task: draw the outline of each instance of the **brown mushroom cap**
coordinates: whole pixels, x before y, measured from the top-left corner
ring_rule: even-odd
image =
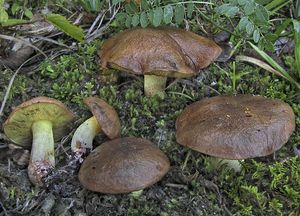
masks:
[[[99,51],[102,67],[105,68],[110,66],[125,71],[141,75],[155,75],[175,77],[186,77],[196,75],[200,69],[207,67],[209,64],[219,56],[222,50],[217,44],[210,40],[193,33],[181,29],[168,27],[163,27],[159,28],[137,28],[124,31],[109,39],[104,43],[101,50]]]
[[[126,193],[139,190],[147,187],[159,181],[167,172],[170,166],[167,156],[155,145],[149,141],[141,138],[127,137],[105,142],[92,151],[92,152],[84,161],[79,172],[79,179],[82,185],[86,188],[93,191],[112,194],[122,193]]]
[[[52,127],[54,138],[54,140],[57,140],[66,134],[68,130],[67,129],[66,125],[72,121],[75,116],[64,104],[57,100],[50,98],[40,96],[42,97],[36,97],[25,102],[16,107],[10,115],[3,125],[6,136],[10,139],[15,143],[22,146],[26,147],[30,147],[32,142],[32,132],[31,128],[33,123],[40,120],[47,120],[52,123]]]
[[[103,132],[111,139],[113,139],[121,136],[121,129],[120,120],[118,115],[114,108],[107,103],[103,100],[99,98],[95,97],[89,97],[84,99],[84,103],[88,106],[92,113],[95,117],[99,123]]]
[[[176,121],[176,138],[178,143],[200,152],[213,156],[226,159],[242,159],[265,156],[270,154],[282,147],[288,140],[295,128],[295,116],[291,107],[287,104],[279,100],[268,99],[261,96],[243,95],[235,96],[218,96],[202,100],[194,103],[185,108]]]

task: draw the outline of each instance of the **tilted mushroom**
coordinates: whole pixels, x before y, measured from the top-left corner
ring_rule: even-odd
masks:
[[[84,103],[88,106],[91,111],[93,116],[88,119],[81,124],[76,130],[73,136],[71,144],[71,148],[74,153],[76,158],[80,160],[83,155],[92,150],[93,146],[93,141],[94,137],[102,131],[106,135],[111,139],[115,138],[120,137],[121,130],[120,121],[117,113],[114,108],[107,103],[103,100],[99,98],[95,97],[89,97],[84,99]]]
[[[84,161],[79,172],[79,181],[87,189],[98,192],[112,194],[127,193],[140,190],[150,186],[161,180],[163,176],[167,173],[170,167],[169,159],[167,157],[158,147],[148,140],[140,138],[128,137],[126,138],[121,138],[106,142],[95,148],[92,152]]]
[[[127,30],[116,35],[105,42],[98,53],[100,57],[101,65],[104,68],[112,67],[113,68],[139,75],[144,75],[144,91],[147,96],[153,96],[157,94],[163,95],[166,83],[167,77],[190,77],[195,75],[202,69],[206,67],[219,56],[222,50],[218,45],[211,40],[181,29],[168,27],[163,27],[159,28],[139,28]]]
[[[43,178],[55,167],[54,146],[54,141],[59,139],[68,133],[67,125],[74,120],[74,115],[64,104],[57,100],[46,97],[36,97],[21,104],[15,108],[3,125],[6,136],[15,143],[26,148],[31,146],[31,154],[28,169],[28,174],[32,183],[36,185],[43,185]]]
[[[238,160],[257,157],[266,156],[281,148],[288,140],[295,128],[295,116],[291,107],[287,104],[279,100],[265,98],[261,96],[245,95],[238,95],[234,96],[218,96],[198,101],[186,107],[176,121],[176,138],[178,143],[199,152],[222,159]],[[238,172],[240,168],[238,161],[230,161]]]

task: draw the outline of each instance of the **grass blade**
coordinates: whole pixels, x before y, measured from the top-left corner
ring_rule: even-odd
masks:
[[[294,32],[295,49],[294,51],[295,53],[296,69],[298,73],[298,77],[300,78],[300,22],[296,20],[293,20]]]
[[[293,84],[298,88],[300,89],[300,83],[297,82],[294,78],[290,76],[288,72],[283,68],[274,60],[266,53],[250,42],[248,42],[255,51],[271,66],[276,70],[286,79]]]

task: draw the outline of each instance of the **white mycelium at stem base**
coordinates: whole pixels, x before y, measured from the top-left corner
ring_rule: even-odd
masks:
[[[164,96],[165,89],[166,85],[167,77],[165,77],[154,75],[144,75],[144,91],[146,96],[152,97],[155,95],[157,95],[163,98]]]
[[[96,118],[94,116],[90,118],[89,118],[78,127],[75,132],[72,139],[71,146],[72,151],[80,157],[81,157],[81,155],[86,153],[86,149],[92,149],[93,141],[94,137],[99,133],[101,132],[101,128]]]
[[[32,145],[31,156],[28,169],[28,173],[29,177],[34,184],[43,185],[42,178],[46,176],[50,170],[54,168],[55,164],[54,149],[54,141],[52,129],[52,122],[45,120],[39,120],[41,121],[34,122],[32,126],[32,132],[33,138]]]

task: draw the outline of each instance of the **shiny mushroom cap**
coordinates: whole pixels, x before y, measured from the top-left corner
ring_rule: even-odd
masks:
[[[75,116],[64,104],[57,100],[51,98],[40,96],[42,97],[36,97],[25,102],[16,107],[10,115],[3,125],[4,131],[7,137],[15,143],[21,146],[30,147],[32,143],[32,130],[31,128],[34,122],[42,120],[46,120],[52,122],[52,127],[54,138],[54,140],[58,140],[68,132],[68,128],[66,127],[70,122],[74,120]]]
[[[127,137],[129,138],[121,138],[106,142],[97,147],[84,161],[79,172],[79,179],[81,184],[87,189],[98,192],[111,194],[126,193],[142,189],[152,185],[160,180],[168,172],[170,165],[167,156],[155,145],[151,142],[147,140],[139,138]]]
[[[295,128],[295,116],[291,107],[287,104],[279,100],[268,99],[261,96],[243,95],[235,96],[218,96],[202,100],[194,103],[185,108],[176,121],[176,138],[178,143],[200,152],[213,156],[226,159],[244,159],[269,155],[283,146],[288,140]]]
[[[84,99],[84,103],[88,106],[92,113],[95,117],[100,125],[102,130],[110,139],[113,139],[121,136],[121,129],[120,120],[118,115],[114,108],[107,103],[103,100],[99,98],[95,97],[89,97]]]
[[[187,77],[195,75],[199,72],[199,70],[206,67],[219,56],[222,50],[218,45],[211,40],[181,29],[168,27],[163,27],[159,28],[137,28],[124,31],[109,39],[103,44],[102,48],[99,52],[102,67],[104,68],[111,67],[139,75],[154,75],[174,77]]]

